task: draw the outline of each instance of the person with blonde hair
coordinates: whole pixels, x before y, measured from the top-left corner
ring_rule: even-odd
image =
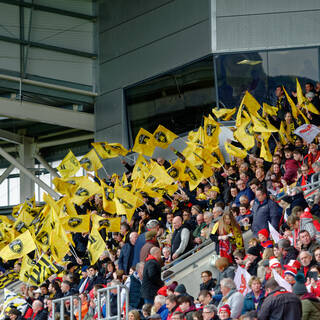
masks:
[[[128,320],[140,320],[140,314],[138,310],[131,310],[128,314]]]

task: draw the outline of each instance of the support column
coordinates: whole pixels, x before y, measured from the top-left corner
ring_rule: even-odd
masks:
[[[32,172],[34,171],[34,167],[35,163],[33,156],[34,152],[33,148],[35,147],[33,139],[28,137],[23,137],[23,144],[19,146],[19,155],[20,161],[19,161],[24,167],[25,168]],[[35,185],[34,180],[33,180],[26,174],[22,171],[20,169],[20,202],[24,202],[27,198],[33,197],[35,190]]]

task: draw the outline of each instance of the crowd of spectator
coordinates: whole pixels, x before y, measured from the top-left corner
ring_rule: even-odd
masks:
[[[75,244],[76,258],[71,253],[67,255],[65,270],[52,276],[39,287],[21,285],[21,292],[29,306],[23,315],[15,307],[9,311],[9,319],[53,320],[52,311],[52,301],[64,297],[73,296],[73,310],[65,301],[66,314],[64,319],[70,319],[70,309],[78,320],[81,312],[81,320],[98,319],[98,290],[110,286],[124,285],[129,291],[112,289],[110,295],[110,315],[116,315],[120,304],[120,310],[129,320],[150,319],[168,320],[257,319],[320,319],[320,196],[316,190],[308,203],[305,195],[314,174],[315,182],[320,169],[320,153],[317,139],[309,144],[290,131],[290,140],[285,144],[276,143],[272,148],[272,162],[266,161],[253,152],[246,158],[235,158],[233,163],[226,163],[222,168],[212,168],[212,176],[203,180],[194,191],[189,191],[188,184],[179,183],[179,190],[172,197],[165,195],[161,198],[152,198],[144,194],[144,205],[135,211],[131,221],[122,220],[120,232],[106,233],[102,228],[100,232],[106,244],[106,250],[95,265],[90,265],[87,251],[88,233],[77,233],[72,235]],[[194,276],[199,278],[199,293],[195,297],[189,294],[184,283],[168,281],[164,282],[161,273],[162,267],[180,263],[188,252],[202,244],[215,242],[215,272],[208,270]],[[109,213],[103,212],[102,195],[97,194],[77,209],[107,217]],[[237,267],[243,268],[252,276],[248,284],[250,292],[243,296],[234,279]],[[289,125],[295,121],[289,114],[287,103],[282,90],[278,88],[278,106],[282,112],[273,121],[284,121]],[[19,271],[21,260],[0,263],[4,273],[13,267]],[[275,272],[293,288],[284,288],[274,277]],[[123,160],[129,182],[133,167]],[[167,169],[171,164],[159,157],[157,163]],[[107,303],[102,298],[101,314],[106,317]],[[309,87],[314,104],[318,98],[318,93]],[[273,230],[279,233],[278,241],[272,234]],[[124,314],[126,301],[129,314]],[[106,183],[114,184],[114,177]],[[58,308],[56,318],[61,319]]]

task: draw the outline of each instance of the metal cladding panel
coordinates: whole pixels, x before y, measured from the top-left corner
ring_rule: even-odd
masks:
[[[34,48],[30,48],[28,63],[27,68],[27,72],[34,75],[60,80],[83,84],[86,85],[92,85],[93,78],[92,73],[92,66],[93,62],[91,59],[73,56],[71,55]]]
[[[0,34],[5,36],[17,38],[19,37],[19,7],[6,4],[0,4],[0,19],[1,23],[0,30]]]
[[[0,69],[4,69],[18,72],[20,69],[20,49],[19,45],[0,41]]]
[[[106,141],[110,143],[119,142],[117,143],[122,143],[122,128],[121,124],[117,124],[115,125],[101,130],[97,130],[95,133],[95,141],[98,142],[104,142]]]
[[[96,121],[96,130],[99,131],[114,125],[121,123],[122,119],[122,109],[123,111],[122,105],[124,104],[123,97],[123,91],[120,89],[113,91],[103,95],[101,95],[97,98],[95,112],[98,116],[95,117]]]
[[[100,32],[110,29],[118,25],[123,24],[135,18],[153,11],[159,8],[175,1],[176,0],[136,0],[132,1],[124,0],[105,0],[99,2],[99,14]]]
[[[221,0],[216,0],[217,14],[218,17],[223,16],[235,16],[253,14],[282,13],[281,12],[307,11],[308,10],[320,10],[320,0],[303,0],[305,1],[297,0],[267,0],[269,1],[261,0]]]
[[[119,88],[131,85],[138,82],[157,75],[202,57],[210,53],[211,49],[210,38],[210,22],[207,20],[191,26],[157,41],[119,57],[100,66],[100,84],[101,92],[107,92]]]
[[[147,14],[141,15],[125,23],[115,26],[111,29],[104,32],[100,35],[101,48],[100,57],[101,64],[107,60],[115,59],[119,56],[129,53],[144,46],[151,44],[176,33],[181,32],[185,29],[209,19],[208,0],[200,0],[196,1],[190,0],[178,0],[153,10]]]
[[[310,45],[319,45],[320,37],[317,26],[319,25],[320,17],[320,11],[306,11],[302,12],[290,12],[261,15],[251,15],[228,17],[217,17],[217,52],[221,51],[225,52],[232,51],[243,51],[260,49],[298,47]]]

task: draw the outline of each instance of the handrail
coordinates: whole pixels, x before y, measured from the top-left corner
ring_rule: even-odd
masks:
[[[183,259],[186,257],[208,245],[212,243],[212,242],[209,238],[202,243],[201,244],[196,246],[192,249],[180,256],[179,256],[177,261],[173,261],[169,264],[162,267],[161,271],[163,271],[167,270],[173,266],[173,265],[177,265],[178,263],[183,262],[178,260]]]
[[[129,292],[128,288],[124,285],[120,284],[121,285],[112,286],[100,289],[97,292],[97,298],[98,316],[98,320],[121,320],[121,291],[124,290],[126,291],[125,310],[126,317],[128,315],[129,299]],[[111,316],[110,313],[110,291],[116,289],[117,289],[117,313],[115,316]],[[102,294],[105,299],[106,309],[106,317],[102,317],[102,301],[101,296]]]
[[[81,300],[78,295],[72,295],[70,296],[69,296],[53,300],[52,303],[52,318],[55,319],[56,307],[56,303],[59,307],[60,311],[60,319],[64,319],[65,313],[65,304],[64,302],[70,300],[69,302],[70,304],[70,310],[66,312],[66,313],[70,313],[70,320],[73,320],[77,318],[74,315],[74,310],[75,312],[74,306],[73,299],[77,299],[79,304],[78,303],[79,316],[78,320],[82,320],[81,309],[82,309]]]

